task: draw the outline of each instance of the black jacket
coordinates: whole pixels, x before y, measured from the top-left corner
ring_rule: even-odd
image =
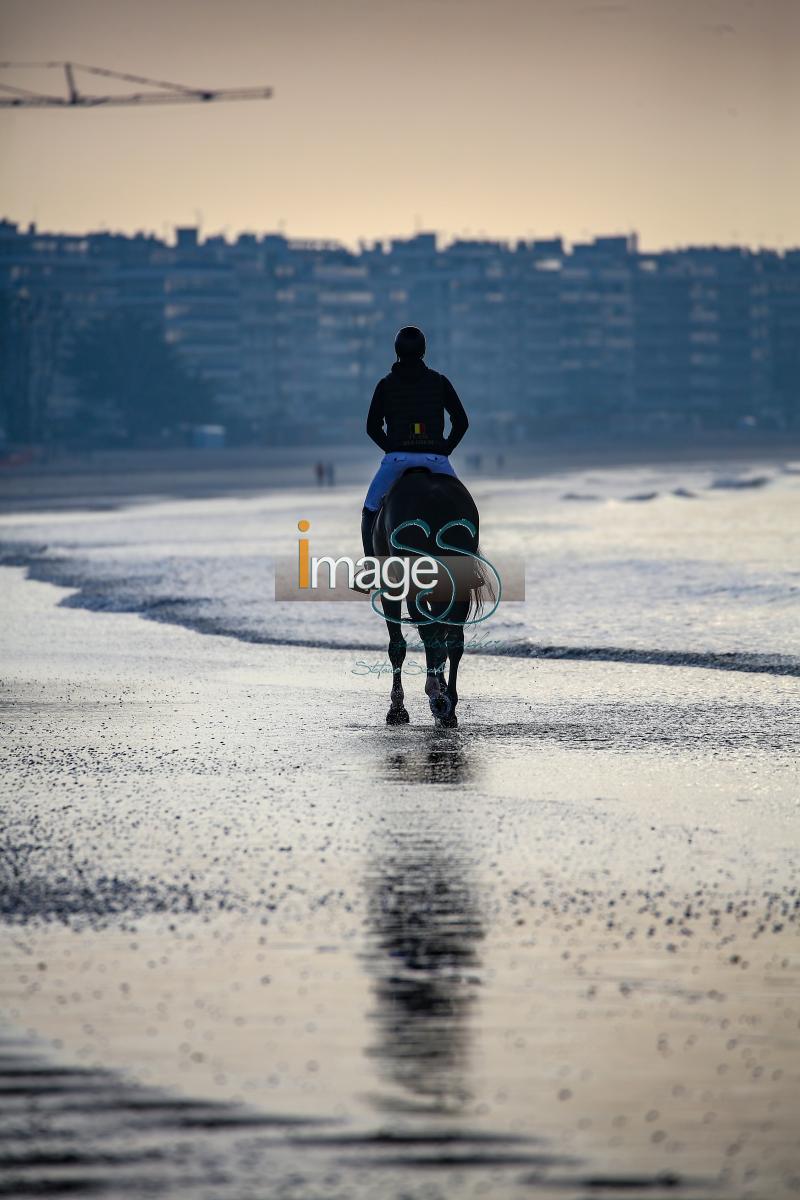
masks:
[[[427,367],[421,359],[394,362],[390,372],[377,383],[370,406],[366,427],[368,435],[385,453],[399,451],[425,452],[449,455],[462,439],[468,427],[468,419],[453,386],[445,376]],[[449,414],[451,425],[449,436],[444,436],[444,414]]]

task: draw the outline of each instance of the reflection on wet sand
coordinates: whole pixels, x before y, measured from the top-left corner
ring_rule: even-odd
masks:
[[[408,784],[463,784],[474,781],[476,774],[475,762],[467,757],[464,748],[464,739],[459,732],[436,729],[414,730],[413,742],[400,734],[396,745],[385,758],[382,774],[386,781]]]
[[[470,1014],[478,993],[481,965],[478,948],[485,931],[467,857],[456,830],[450,829],[445,840],[430,829],[414,834],[401,829],[383,833],[366,880],[368,930],[364,959],[372,981],[375,1009],[368,1014],[375,1036],[367,1051],[376,1060],[385,1088],[374,1101],[380,1109],[398,1112],[451,1115],[462,1111],[470,1097],[467,1075],[471,1033]],[[431,736],[411,754],[392,751],[386,769],[405,781],[460,782],[469,775],[468,764],[457,738]]]

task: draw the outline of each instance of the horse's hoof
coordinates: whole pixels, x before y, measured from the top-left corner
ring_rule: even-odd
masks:
[[[448,716],[441,718],[440,723],[443,728],[456,728],[458,725],[458,719],[455,712],[451,712]]]
[[[438,721],[443,721],[451,716],[452,710],[452,702],[445,692],[429,697],[430,708],[433,715]]]
[[[406,708],[396,709],[390,709],[386,716],[386,723],[390,725],[398,725],[408,723],[410,719]]]

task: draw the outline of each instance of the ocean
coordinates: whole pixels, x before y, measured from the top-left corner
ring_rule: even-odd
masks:
[[[502,603],[494,615],[466,631],[469,651],[497,656],[642,662],[800,675],[800,561],[796,536],[800,523],[800,468],[755,465],[746,468],[681,466],[581,472],[527,480],[464,480],[472,489],[481,513],[481,550],[489,560],[511,556],[525,563],[526,601]],[[126,612],[251,642],[378,651],[386,644],[385,626],[366,604],[309,604],[274,601],[274,558],[296,554],[299,519],[308,520],[311,554],[359,554],[358,522],[360,499],[351,489],[288,489],[252,497],[139,503],[112,511],[0,516],[1,562],[28,566],[31,577],[75,589],[63,603],[106,612]],[[420,641],[412,631],[411,649]]]

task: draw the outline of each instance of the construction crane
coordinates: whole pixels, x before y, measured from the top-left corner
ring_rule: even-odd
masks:
[[[51,68],[64,69],[67,95],[54,95],[42,93],[0,82],[0,104],[1,108],[46,107],[88,107],[187,103],[221,101],[267,99],[274,95],[271,87],[211,89],[195,88],[83,64],[67,62],[13,63],[0,61],[0,69],[15,68]],[[94,95],[80,92],[75,81],[75,71],[82,71],[95,75],[158,88],[163,90],[126,94]]]

